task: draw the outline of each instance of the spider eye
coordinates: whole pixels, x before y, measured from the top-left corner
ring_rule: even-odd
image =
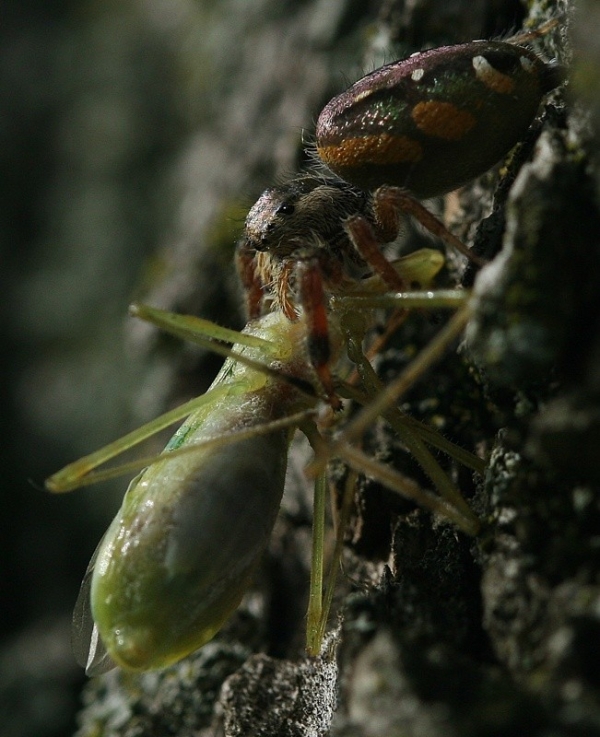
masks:
[[[293,214],[295,210],[295,206],[291,203],[287,202],[284,202],[276,208],[275,214],[280,215],[289,215]]]

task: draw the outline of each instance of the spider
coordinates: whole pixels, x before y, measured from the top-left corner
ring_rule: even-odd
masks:
[[[370,272],[379,276],[390,291],[399,292],[407,287],[380,248],[397,237],[403,214],[410,214],[436,236],[481,266],[483,262],[415,198],[438,196],[461,185],[488,170],[517,143],[534,120],[543,97],[562,81],[562,70],[554,63],[548,63],[514,42],[475,41],[426,51],[383,67],[366,76],[327,104],[318,118],[316,130],[317,154],[336,176],[302,175],[287,184],[266,189],[248,213],[244,236],[237,248],[236,263],[246,298],[248,318],[256,318],[273,305],[294,322],[302,311],[308,324],[308,355],[332,407],[340,408],[331,377],[326,295],[341,290],[348,280],[359,278]],[[519,42],[532,34],[515,38]]]

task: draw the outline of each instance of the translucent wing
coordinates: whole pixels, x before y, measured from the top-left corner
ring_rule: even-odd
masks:
[[[88,676],[95,676],[109,671],[116,667],[109,655],[101,639],[91,611],[90,597],[92,577],[98,553],[102,543],[102,539],[93,554],[83,579],[73,613],[72,620],[72,634],[71,638],[73,653],[78,663],[84,668]]]

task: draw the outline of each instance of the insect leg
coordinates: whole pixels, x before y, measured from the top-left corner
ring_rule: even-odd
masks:
[[[386,386],[384,390],[348,424],[344,431],[344,437],[346,441],[358,440],[375,419],[390,406],[396,403],[400,396],[427,370],[441,357],[449,344],[461,334],[471,316],[468,304],[457,311],[449,321],[396,379]]]
[[[173,424],[183,419],[204,405],[215,401],[219,394],[224,394],[223,390],[215,389],[191,400],[143,425],[137,429],[68,465],[48,478],[44,484],[49,491],[56,493],[68,492],[100,481],[127,473],[130,469],[129,465],[111,469],[104,473],[93,474],[93,470],[120,455]],[[132,470],[138,469],[147,463],[136,461]]]
[[[219,398],[235,391],[242,393],[251,389],[246,381],[224,386],[215,386],[204,394],[195,398],[147,423],[133,431],[86,456],[68,465],[47,479],[46,488],[54,493],[66,492],[125,474],[152,463],[154,458],[144,458],[99,472],[93,472],[99,467],[194,412],[215,403]],[[194,342],[227,358],[238,361],[262,374],[286,381],[309,396],[315,396],[310,383],[297,377],[287,376],[270,366],[233,351],[221,343],[226,342],[257,349],[267,363],[278,347],[276,343],[251,334],[226,329],[208,321],[192,316],[179,315],[143,305],[131,305],[131,313],[180,337]]]
[[[377,474],[384,483],[431,509],[431,504],[439,504],[439,511],[472,534],[479,528],[479,522],[459,493],[424,445],[407,424],[402,422],[402,417],[394,417],[393,409],[398,399],[431,365],[437,361],[450,342],[461,333],[469,317],[468,306],[464,306],[422,351],[399,377],[379,392],[372,401],[363,408],[329,447],[329,457],[336,456],[341,457],[353,467],[357,468],[356,450],[350,444],[359,440],[368,427],[381,415],[391,418],[387,411],[392,409],[391,422],[438,489],[443,498],[433,502],[424,497],[421,501],[416,498],[420,492],[410,488],[403,492],[405,485],[404,479],[394,478],[394,471],[388,473],[384,466]],[[327,455],[319,452],[310,469],[310,473],[318,472]]]
[[[309,601],[307,613],[306,648],[309,655],[316,656],[320,654],[322,644],[334,594],[335,586],[343,552],[345,530],[349,522],[351,507],[354,497],[357,473],[351,469],[346,479],[339,512],[333,515],[335,531],[335,545],[330,561],[326,579],[324,575],[325,502],[327,490],[327,479],[325,473],[320,474],[315,481],[314,494],[312,540],[311,571]],[[302,424],[301,428],[315,451],[323,445],[324,441],[314,424],[306,422]]]

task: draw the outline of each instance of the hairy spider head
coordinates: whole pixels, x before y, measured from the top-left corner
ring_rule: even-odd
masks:
[[[245,238],[247,247],[260,252],[268,252],[276,258],[285,258],[313,246],[334,247],[348,241],[343,226],[346,217],[357,214],[364,214],[369,207],[370,198],[368,194],[340,180],[332,178],[327,179],[306,176],[298,178],[286,184],[266,189],[248,213],[245,226]]]

